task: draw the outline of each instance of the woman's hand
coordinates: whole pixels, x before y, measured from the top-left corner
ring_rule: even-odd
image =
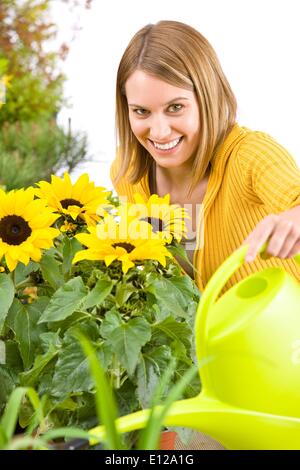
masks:
[[[268,241],[266,251],[269,255],[281,258],[291,258],[300,251],[300,204],[294,208],[276,215],[269,215],[262,220],[249,235],[242,245],[248,244],[249,246],[245,261],[249,262],[253,261],[264,243]]]

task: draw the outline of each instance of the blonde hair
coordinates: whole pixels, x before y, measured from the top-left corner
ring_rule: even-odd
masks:
[[[137,32],[131,40],[122,57],[118,68],[116,88],[116,132],[120,153],[121,163],[119,172],[113,184],[117,184],[125,174],[130,184],[135,184],[150,171],[153,158],[136,138],[131,130],[128,113],[128,106],[125,91],[125,83],[134,71],[140,70],[175,86],[194,91],[198,102],[200,116],[201,136],[193,164],[193,176],[189,191],[192,191],[205,174],[211,160],[222,142],[235,123],[236,117],[236,100],[228,82],[223,72],[215,52],[207,40],[196,30],[190,26],[176,21],[161,21],[156,24],[147,25]]]

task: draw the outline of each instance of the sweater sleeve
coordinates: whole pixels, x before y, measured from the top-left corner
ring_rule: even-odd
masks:
[[[292,208],[300,204],[300,170],[295,161],[288,151],[267,134],[259,132],[252,132],[239,149],[238,162],[240,173],[244,176],[242,178],[245,191],[266,206],[270,213],[278,213]]]

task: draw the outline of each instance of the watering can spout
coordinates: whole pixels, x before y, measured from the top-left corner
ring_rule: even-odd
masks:
[[[234,407],[201,394],[195,398],[177,401],[172,404],[164,421],[164,426],[175,426],[193,428],[206,434],[220,442],[225,448],[230,449],[252,450],[257,449],[300,449],[300,420],[296,418],[272,415]],[[124,433],[141,429],[146,426],[151,410],[147,409],[119,418],[116,422],[117,431]],[[105,429],[102,425],[90,430],[90,444],[94,445],[105,439]],[[257,438],[258,428],[261,439]]]
[[[225,437],[225,433],[222,433],[222,425],[219,416],[220,411],[223,410],[225,414],[227,406],[209,398],[206,399],[200,395],[194,398],[184,400],[180,400],[173,403],[164,419],[164,426],[172,426],[187,427],[197,429],[221,440]],[[148,408],[122,417],[116,420],[116,427],[119,433],[125,433],[144,428],[146,425],[151,412]],[[105,439],[105,430],[104,426],[99,426],[89,431],[91,436],[90,444],[94,445]],[[161,406],[154,407],[154,413],[160,411]],[[216,418],[219,424],[216,427]],[[226,430],[227,424],[224,428]]]

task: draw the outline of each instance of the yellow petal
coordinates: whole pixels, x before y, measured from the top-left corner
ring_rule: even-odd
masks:
[[[87,250],[82,250],[77,252],[74,257],[72,263],[73,264],[81,260],[102,260],[103,258],[102,254],[98,252],[95,250],[85,249]]]
[[[122,261],[122,270],[124,274],[126,274],[130,268],[134,267],[135,266],[133,262],[132,263],[129,259],[125,259],[127,260]]]
[[[9,254],[8,252],[5,256],[7,266],[9,270],[9,271],[13,271],[16,267],[18,263],[14,258],[13,260]]]
[[[80,202],[81,202],[81,198],[87,190],[87,188],[89,184],[89,177],[87,173],[81,175],[74,185],[72,191],[72,197]]]
[[[109,266],[116,258],[117,260],[118,255],[114,254],[110,254],[112,255],[108,255],[104,257],[104,259],[106,266]]]

